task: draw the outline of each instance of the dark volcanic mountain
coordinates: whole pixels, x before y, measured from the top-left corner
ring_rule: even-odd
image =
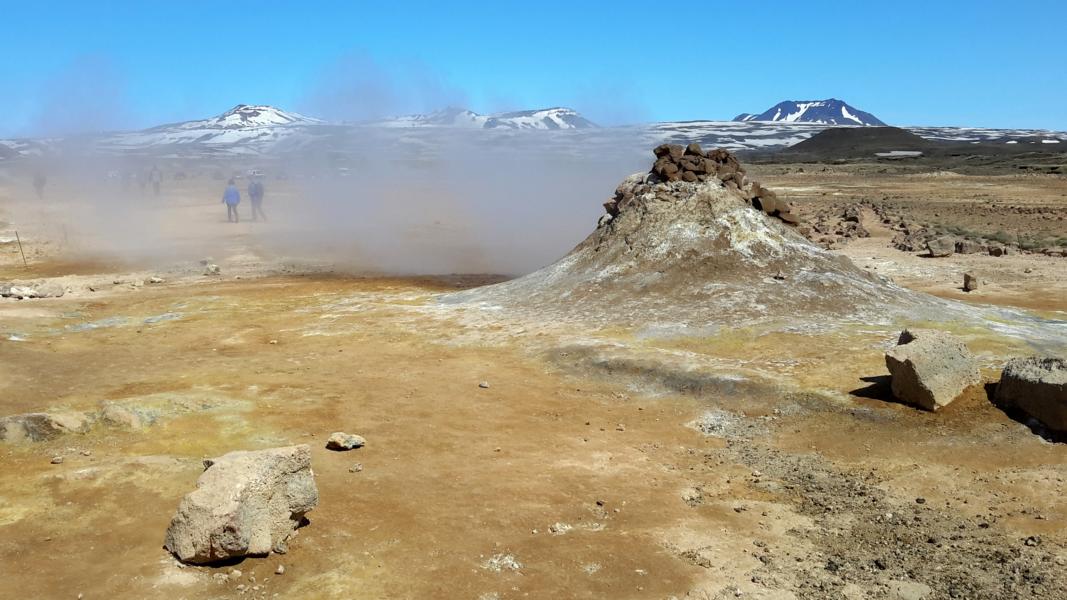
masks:
[[[831,98],[826,100],[812,101],[784,101],[759,114],[742,113],[732,120],[737,121],[816,123],[820,124],[841,125],[884,126],[885,124],[872,114],[856,109],[843,101]]]
[[[927,152],[940,146],[939,144],[923,138],[909,131],[893,127],[842,127],[827,129],[782,151],[788,154],[803,154],[824,159],[846,158],[864,156],[870,156],[880,153],[907,152]]]

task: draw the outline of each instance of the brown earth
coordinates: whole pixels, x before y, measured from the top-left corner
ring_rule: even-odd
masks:
[[[0,597],[87,598],[341,597],[406,598],[1061,598],[1067,595],[1066,445],[1048,442],[991,403],[987,388],[975,387],[939,414],[920,412],[889,399],[882,353],[896,333],[872,325],[833,330],[741,329],[691,336],[649,338],[634,330],[520,323],[437,304],[434,294],[489,279],[360,278],[320,272],[285,273],[238,229],[217,223],[217,206],[188,202],[182,213],[210,224],[200,233],[219,253],[223,279],[174,269],[163,284],[140,284],[147,272],[102,261],[72,261],[43,243],[26,271],[8,247],[0,256],[4,278],[70,275],[75,292],[58,299],[0,301],[0,416],[36,410],[94,410],[106,401],[161,408],[160,421],[138,431],[106,427],[37,444],[0,447]],[[295,443],[310,443],[321,501],[286,553],[232,565],[182,568],[161,549],[163,534],[181,496],[193,488],[203,456]],[[910,287],[965,301],[1023,307],[1062,321],[1067,259],[1031,256],[923,258],[887,248],[886,236],[875,227],[873,236],[843,248],[857,262]],[[967,213],[968,190],[982,183],[1006,197],[1025,187],[1053,205],[1062,181],[1024,178],[939,186],[942,179],[766,173],[757,178],[803,204],[838,195],[904,195],[921,216],[924,193]],[[1026,341],[975,333],[968,338],[991,383],[1004,356],[1027,351]],[[345,454],[326,451],[325,438],[336,429],[364,435],[368,446]],[[951,287],[962,284],[962,268],[990,281],[970,295]]]

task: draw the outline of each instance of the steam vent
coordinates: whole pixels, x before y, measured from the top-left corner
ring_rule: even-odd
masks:
[[[449,295],[443,301],[536,311],[556,318],[619,324],[662,324],[694,326],[786,319],[798,322],[831,318],[872,322],[938,305],[936,299],[905,290],[854,265],[849,259],[817,247],[793,230],[798,219],[792,205],[745,175],[745,169],[730,152],[720,149],[704,152],[698,144],[660,146],[654,149],[655,161],[649,171],[628,176],[616,189],[594,231],[567,255],[550,266],[512,281]]]

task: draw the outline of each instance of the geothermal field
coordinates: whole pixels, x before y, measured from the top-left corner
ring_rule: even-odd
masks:
[[[701,122],[576,131],[521,131],[523,120],[575,117],[510,115],[519,129],[493,133],[381,125],[354,130],[315,122],[271,128],[269,148],[233,143],[246,129],[261,138],[264,108],[240,107],[218,118],[225,141],[207,142],[195,123],[64,146],[58,141],[11,141],[0,170],[0,598],[628,598],[1067,599],[1067,161],[1060,133]],[[234,223],[221,200],[230,179],[242,198]],[[262,216],[252,221],[251,182],[263,185]]]

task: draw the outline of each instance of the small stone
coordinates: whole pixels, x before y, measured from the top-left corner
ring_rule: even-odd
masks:
[[[779,280],[779,281],[787,279],[783,271],[779,269],[773,277],[775,280]]]
[[[236,569],[232,569],[229,573],[229,578],[232,580],[236,580],[240,579],[242,575],[241,571]]]
[[[284,565],[279,564],[277,568],[275,570],[275,574],[277,575],[281,575],[285,573],[285,569]]]
[[[1041,544],[1041,540],[1040,536],[1030,536],[1025,539],[1025,546],[1035,547]]]
[[[978,289],[979,285],[979,281],[973,274],[969,273],[965,273],[964,275],[963,290],[969,292],[974,291]]]
[[[486,381],[481,381],[478,385],[478,387],[484,389],[488,389],[490,386],[488,382]]]
[[[918,504],[924,504],[926,503],[926,499],[922,497],[919,497],[915,499],[915,502]]]
[[[363,471],[363,467],[362,463],[356,463],[351,467],[349,468],[349,472],[354,473],[361,472]]]
[[[221,271],[220,267],[216,264],[208,264],[205,268],[204,275],[220,275]]]
[[[330,435],[325,448],[337,451],[345,451],[363,447],[366,442],[362,436],[340,432],[335,432]]]
[[[148,279],[148,283],[155,284],[159,284],[164,282],[165,280],[164,279],[157,276],[153,276]]]
[[[273,345],[277,345],[278,344],[278,340],[274,339],[270,339],[272,340],[269,340],[269,344]]]
[[[50,463],[56,465],[61,464],[65,461],[63,456],[55,456],[51,459]]]

